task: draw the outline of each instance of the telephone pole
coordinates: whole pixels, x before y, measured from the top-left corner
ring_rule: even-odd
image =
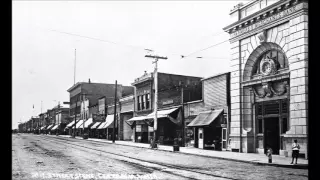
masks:
[[[113,143],[115,143],[115,132],[116,118],[116,111],[117,97],[117,79],[115,82],[115,90],[114,105],[114,115],[113,130]]]
[[[157,130],[157,117],[158,101],[158,80],[157,63],[159,59],[167,59],[167,57],[156,56],[155,54],[155,56],[149,55],[145,55],[145,57],[152,58],[156,60],[152,62],[155,63],[154,77],[155,93],[154,110],[155,114],[154,121],[154,129],[153,127],[154,132],[153,135],[152,148],[155,148],[156,136],[157,138],[156,134]]]

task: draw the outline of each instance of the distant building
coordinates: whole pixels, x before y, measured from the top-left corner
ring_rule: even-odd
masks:
[[[308,157],[308,50],[308,1],[302,0],[265,0],[263,1],[257,0],[236,6],[229,15],[234,22],[223,29],[230,34],[231,52],[232,56],[231,61],[231,123],[230,129],[231,147],[233,151],[238,151],[248,153],[265,153],[267,148],[271,148],[274,154],[286,156],[291,156],[291,145],[296,138],[301,147],[300,152],[300,156]]]
[[[96,104],[97,104],[100,98],[103,97],[106,99],[106,102],[113,101],[115,94],[115,84],[94,83],[89,80],[89,82],[79,82],[77,83],[67,90],[70,94],[70,117],[73,121],[74,118],[76,113],[76,119],[80,120],[80,119],[86,121],[89,117],[89,108],[87,107],[91,107]],[[117,84],[117,97],[118,99],[128,94],[133,91],[133,87],[129,86],[124,86],[120,84]],[[94,114],[94,112],[92,115],[94,120],[96,118]]]

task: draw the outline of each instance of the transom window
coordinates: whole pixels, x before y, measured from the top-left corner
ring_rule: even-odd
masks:
[[[281,52],[277,50],[270,50],[266,52],[259,57],[254,66],[252,71],[253,75],[257,75],[261,73],[260,67],[260,63],[262,59],[268,58],[273,59],[276,65],[276,69],[278,70],[281,69],[288,68],[288,62],[285,55]]]

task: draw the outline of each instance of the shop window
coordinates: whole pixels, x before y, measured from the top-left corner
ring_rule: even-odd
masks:
[[[257,124],[258,122],[258,132],[259,134],[264,132],[263,131],[262,121],[263,123],[262,119],[258,119]]]

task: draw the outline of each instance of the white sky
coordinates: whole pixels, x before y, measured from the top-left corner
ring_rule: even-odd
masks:
[[[113,83],[117,80],[118,84],[129,85],[146,71],[151,72],[154,68],[153,60],[145,57],[146,53],[145,48],[152,49],[160,56],[167,56],[169,60],[159,60],[158,66],[159,72],[205,77],[211,76],[218,73],[229,71],[230,44],[227,42],[209,49],[199,52],[185,59],[180,59],[180,55],[187,55],[215,44],[228,40],[229,35],[221,29],[230,24],[229,11],[241,1],[177,1],[173,2],[167,1],[113,1],[80,1],[76,2],[72,1],[67,2],[63,1],[12,1],[12,16],[13,100],[12,128],[17,128],[19,121],[27,121],[32,116],[40,114],[42,100],[42,112],[54,107],[58,102],[69,101],[69,94],[66,90],[73,85],[74,63],[74,49],[77,48],[76,81],[86,81],[90,78],[92,82]],[[56,31],[81,35],[118,43],[116,44],[60,33]],[[196,59],[200,55],[203,59]]]

